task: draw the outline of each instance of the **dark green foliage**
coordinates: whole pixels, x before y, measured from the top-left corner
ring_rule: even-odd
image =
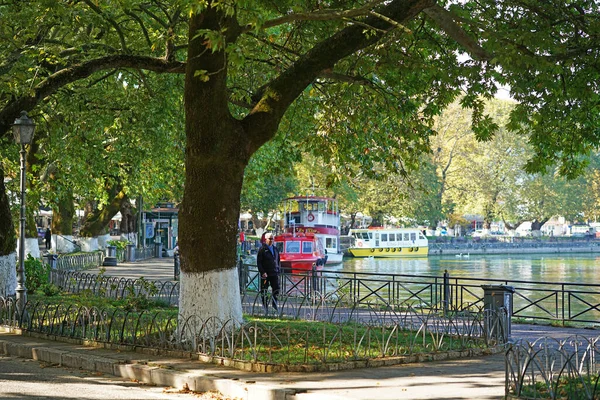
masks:
[[[56,296],[61,293],[61,289],[57,286],[51,283],[43,283],[39,288],[39,292],[43,293],[44,295],[48,297],[52,297]]]
[[[34,293],[44,285],[48,285],[49,281],[49,276],[50,268],[48,264],[45,264],[40,260],[31,256],[31,254],[28,254],[24,262],[26,279],[26,287],[29,293]]]

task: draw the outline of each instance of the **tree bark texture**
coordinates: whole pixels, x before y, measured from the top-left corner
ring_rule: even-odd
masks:
[[[240,205],[240,199],[244,170],[251,155],[245,133],[240,122],[229,114],[226,82],[227,76],[226,59],[222,51],[213,52],[205,49],[203,38],[191,39],[198,29],[219,29],[219,15],[213,8],[203,13],[192,16],[190,23],[188,58],[185,87],[186,135],[186,175],[184,196],[180,209],[180,236],[181,271],[193,273],[235,268],[236,262],[236,243]],[[194,75],[197,70],[207,70],[210,77],[207,82]]]
[[[53,210],[53,215],[51,227],[53,234],[68,235],[73,235],[73,224],[75,216],[75,212],[74,201],[72,193],[64,193],[58,198],[56,207]]]
[[[4,172],[0,164],[0,257],[9,255],[15,252],[17,240],[15,230],[11,213],[9,201],[4,183]]]
[[[121,234],[128,234],[136,231],[136,226],[137,212],[133,212],[136,210],[132,206],[131,202],[128,198],[122,202],[120,211],[121,215],[120,230]]]
[[[95,237],[107,233],[108,226],[112,218],[120,211],[122,203],[128,199],[127,196],[121,187],[113,186],[109,190],[109,194],[110,202],[101,209],[96,209],[89,213],[88,213],[80,232],[80,236],[85,237]]]

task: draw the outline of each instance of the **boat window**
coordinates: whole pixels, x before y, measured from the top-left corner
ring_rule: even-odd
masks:
[[[302,243],[303,247],[302,252],[305,253],[312,253],[313,249],[313,243],[311,242],[304,242]]]
[[[388,238],[388,234],[384,233],[382,233],[381,236],[381,241],[383,241],[387,242]]]
[[[337,242],[336,238],[326,238],[326,247],[329,248],[337,248]]]
[[[410,234],[411,236],[411,240],[414,241],[416,240],[416,233],[412,233]]]
[[[396,237],[395,233],[390,233],[389,236],[389,241],[391,242],[396,241]]]
[[[284,243],[282,242],[275,242],[275,246],[280,253],[283,252],[283,247]]]
[[[409,237],[409,233],[404,233],[404,241],[408,241],[410,240]]]
[[[302,209],[305,211],[319,211],[321,207],[319,203],[315,202],[310,202],[306,203],[302,203]]]
[[[286,252],[289,253],[300,253],[300,242],[298,241],[291,241],[286,243]]]

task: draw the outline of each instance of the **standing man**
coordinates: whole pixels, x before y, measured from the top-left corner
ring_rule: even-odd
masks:
[[[275,311],[278,311],[277,304],[277,298],[280,288],[279,284],[280,262],[280,253],[274,245],[273,234],[270,232],[265,234],[265,241],[259,250],[257,256],[257,265],[260,276],[260,288],[263,306],[265,310],[265,313],[268,313],[268,306],[267,293],[269,285],[272,287],[272,303]]]
[[[44,235],[45,245],[47,250],[49,250],[51,247],[51,232],[50,228],[47,228]]]

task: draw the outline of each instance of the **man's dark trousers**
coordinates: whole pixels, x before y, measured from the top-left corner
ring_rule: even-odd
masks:
[[[278,312],[277,301],[278,295],[280,290],[279,281],[279,276],[267,276],[267,278],[261,278],[260,288],[263,306],[266,313],[268,310],[268,289],[270,285],[272,289],[272,300],[273,308]]]

